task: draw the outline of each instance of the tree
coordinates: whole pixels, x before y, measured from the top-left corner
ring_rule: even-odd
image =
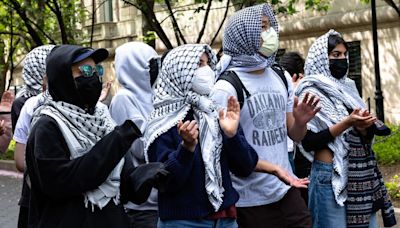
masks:
[[[68,0],[0,0],[0,92],[1,95],[5,88],[5,75],[8,70],[13,71],[17,54],[21,56],[38,46],[45,44],[72,44],[81,43],[84,38],[77,28],[84,18],[85,10],[81,6],[81,2],[77,0],[72,1]]]
[[[168,37],[162,24],[166,19],[170,19],[173,29],[176,42],[178,45],[187,43],[186,39],[178,22],[177,16],[179,12],[186,11],[194,11],[195,14],[204,11],[204,17],[201,29],[197,35],[196,43],[200,43],[204,34],[205,29],[209,22],[208,19],[209,14],[212,9],[213,2],[221,2],[224,0],[195,0],[196,5],[193,6],[188,9],[181,9],[177,7],[172,7],[183,1],[175,0],[144,0],[140,1],[134,0],[123,0],[124,2],[133,6],[139,10],[146,19],[148,23],[148,28],[155,32],[167,49],[173,48],[170,37]],[[233,7],[237,10],[260,3],[265,3],[265,0],[226,0],[224,16],[219,23],[218,29],[211,40],[210,45],[213,45],[220,32],[227,17],[230,6]],[[282,14],[292,14],[296,13],[295,3],[299,3],[299,0],[290,0],[283,2],[279,0],[270,0],[270,4],[274,7],[275,11]],[[311,10],[326,11],[329,6],[330,0],[304,0],[305,8]],[[154,4],[162,4],[166,6],[166,10],[168,13],[168,17],[161,21],[157,19],[154,9]]]

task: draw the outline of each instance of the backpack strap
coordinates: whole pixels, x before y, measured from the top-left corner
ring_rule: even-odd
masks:
[[[279,64],[275,63],[271,66],[271,67],[278,76],[280,77],[284,84],[286,88],[288,95],[289,98],[288,83],[288,82],[285,76],[285,71]]]
[[[250,95],[249,91],[247,90],[242,82],[238,76],[234,71],[226,71],[217,79],[220,80],[224,80],[230,83],[235,89],[237,94],[237,98],[240,105],[240,108],[242,108],[244,103],[244,97],[245,99],[243,92],[245,93],[246,97],[249,97]]]

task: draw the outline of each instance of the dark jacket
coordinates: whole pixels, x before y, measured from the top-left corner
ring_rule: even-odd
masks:
[[[30,132],[26,148],[26,159],[27,169],[31,184],[31,194],[29,218],[29,227],[128,227],[128,222],[121,204],[117,205],[111,200],[104,208],[100,209],[96,207],[92,208],[90,204],[85,208],[83,193],[95,189],[105,181],[113,169],[124,156],[135,139],[141,136],[140,130],[130,120],[117,127],[95,144],[91,150],[82,156],[71,160],[69,149],[62,133],[56,121],[50,117],[45,115],[39,118]],[[47,71],[49,91],[54,101],[62,101],[79,106],[81,102],[77,93],[71,71],[71,65],[73,57],[84,48],[71,45],[64,45],[54,48],[47,58]],[[128,188],[133,185],[125,183],[131,181],[130,168],[125,165],[121,175],[120,193],[128,198],[132,191]]]
[[[149,160],[164,162],[168,171],[170,172],[170,179],[165,192],[159,192],[159,213],[160,219],[203,219],[215,211],[209,201],[205,188],[205,170],[203,161],[201,155],[201,150],[199,144],[197,144],[195,151],[192,153],[181,146],[181,138],[178,133],[177,127],[173,127],[168,131],[157,138],[151,145],[149,149]],[[247,176],[252,173],[258,161],[258,155],[247,143],[243,135],[238,133],[233,137],[228,139],[225,135],[223,141],[223,146],[220,160],[223,186],[224,190],[223,203],[219,210],[223,210],[235,204],[239,200],[239,195],[232,186],[230,172],[236,175],[243,176]],[[186,120],[192,120],[194,116],[190,113],[186,116]]]

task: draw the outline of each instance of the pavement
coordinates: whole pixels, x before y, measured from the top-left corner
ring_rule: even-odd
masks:
[[[16,172],[10,171],[0,170],[0,228],[17,228],[18,212],[19,212],[18,201],[20,196],[22,183],[22,174]]]
[[[6,170],[0,163],[0,224],[0,228],[17,228],[18,212],[19,212],[18,201],[21,193],[22,179],[22,174],[14,171],[12,167],[10,170]],[[395,208],[396,216],[398,223],[400,223],[400,208]],[[378,215],[379,228],[383,228],[382,221],[380,218],[380,212]],[[396,224],[395,228],[400,228],[400,224]],[[1,164],[3,161],[0,160]]]

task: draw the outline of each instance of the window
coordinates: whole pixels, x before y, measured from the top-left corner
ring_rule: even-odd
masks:
[[[356,84],[357,89],[361,97],[362,97],[362,84],[361,67],[362,65],[361,58],[360,41],[356,41],[352,42],[347,43],[349,47],[348,53],[349,57],[349,70],[348,77],[354,80]]]
[[[104,8],[104,22],[112,22],[113,20],[113,9],[112,0],[104,0],[103,6]]]

